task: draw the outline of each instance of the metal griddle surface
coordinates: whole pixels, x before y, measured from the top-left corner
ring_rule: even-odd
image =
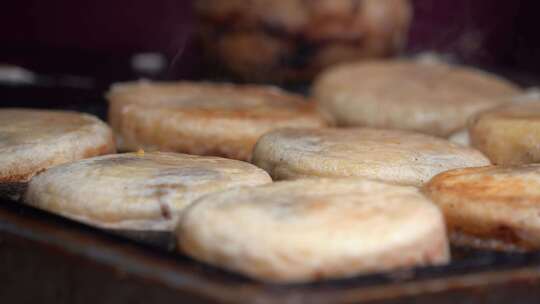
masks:
[[[452,248],[452,263],[445,266],[419,268],[391,273],[362,276],[349,279],[290,285],[266,284],[195,261],[174,251],[174,238],[167,234],[152,234],[127,231],[116,232],[99,230],[58,216],[10,201],[0,201],[0,303],[29,303],[34,301],[61,303],[185,303],[484,303],[540,303],[540,252],[524,254],[483,251],[465,248]],[[19,106],[76,110],[91,113],[106,119],[106,102],[101,98],[103,91],[69,90],[46,88],[0,87],[0,98],[6,101],[1,106]],[[510,77],[527,86],[539,83],[536,78],[510,73]]]

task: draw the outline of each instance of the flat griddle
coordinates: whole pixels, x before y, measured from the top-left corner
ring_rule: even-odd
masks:
[[[48,303],[279,303],[533,303],[540,303],[540,252],[526,253],[506,253],[454,247],[452,251],[453,260],[448,266],[424,267],[381,274],[365,275],[349,279],[331,280],[306,284],[268,284],[198,262],[175,251],[173,237],[165,233],[152,234],[129,231],[109,231],[97,229],[62,217],[8,200],[0,200],[0,303],[32,303],[36,301]],[[65,109],[87,112],[106,119],[106,104],[103,98],[103,89],[77,89],[38,87],[0,87],[1,106],[8,106]],[[526,86],[540,83],[536,78],[521,74],[503,71],[505,75]],[[305,91],[305,87],[296,87],[296,91]]]

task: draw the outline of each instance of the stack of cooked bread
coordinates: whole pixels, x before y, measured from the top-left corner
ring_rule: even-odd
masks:
[[[310,80],[324,68],[337,63],[373,58],[384,58],[399,52],[405,44],[412,15],[410,0],[318,0],[314,1],[298,0],[195,0],[194,5],[198,24],[196,33],[206,59],[213,66],[212,73],[216,71],[216,64],[235,77],[250,81],[296,82]]]
[[[449,243],[501,250],[540,250],[540,190],[540,165],[531,164],[540,161],[540,100],[514,101],[522,91],[510,82],[482,71],[435,62],[400,61],[354,63],[325,70],[314,84],[312,99],[267,86],[185,82],[169,83],[140,82],[115,84],[108,93],[110,128],[95,117],[79,113],[13,109],[0,110],[0,172],[3,192],[25,203],[88,224],[111,230],[152,231],[175,233],[180,251],[198,260],[269,282],[300,282],[349,277],[365,273],[450,262]],[[445,137],[465,128],[469,130],[472,146],[453,143]],[[115,155],[116,146],[123,153]]]

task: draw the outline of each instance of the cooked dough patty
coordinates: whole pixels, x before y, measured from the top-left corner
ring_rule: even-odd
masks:
[[[516,166],[492,166],[452,170],[438,175],[425,185],[424,190],[425,194],[441,208],[444,214],[451,233],[451,239],[455,244],[505,250],[518,250],[540,249],[540,219],[538,215],[540,211],[540,164]]]
[[[314,105],[297,95],[290,94],[273,87],[241,85],[181,82],[175,83],[156,83],[141,82],[115,85],[108,94],[110,105],[109,120],[117,136],[119,149],[131,151],[139,149],[181,152],[192,154],[221,156],[243,160],[249,159],[254,144],[262,134],[273,129],[283,127],[324,127],[326,123],[316,110]]]
[[[269,172],[276,179],[292,179],[311,176],[330,177],[342,177],[357,176],[400,184],[420,186],[437,173],[451,169],[466,167],[488,165],[489,161],[479,152],[473,149],[457,145],[445,140],[422,134],[404,131],[362,128],[354,129],[323,129],[319,130],[299,129],[288,129],[278,130],[265,134],[258,142],[254,150],[253,163]]]
[[[197,198],[209,193],[239,186],[259,185],[271,182],[271,178],[263,170],[244,162],[214,157],[205,157],[171,153],[129,153],[92,158],[55,167],[35,176],[30,183],[25,198],[25,203],[77,220],[104,228],[138,230],[171,230],[182,210]]]
[[[3,187],[27,182],[36,173],[52,166],[76,160],[114,152],[115,148],[112,133],[108,126],[94,116],[80,113],[63,111],[51,111],[32,109],[0,108],[0,183],[2,187],[1,191],[12,191]],[[8,193],[16,197],[19,193]]]
[[[490,74],[475,69],[448,65],[441,62],[419,62],[398,60],[346,64],[331,68],[321,74],[314,86],[313,93],[322,108],[334,117],[338,124],[344,126],[362,126],[410,130],[445,137],[465,127],[468,118],[478,112],[508,101],[508,97],[520,92],[516,85]]]
[[[199,200],[187,209],[179,224],[178,239],[181,250],[199,260],[262,280],[277,282],[297,282],[354,276],[361,273],[383,271],[397,268],[444,263],[450,260],[444,224],[440,211],[413,187],[397,186],[359,179],[310,179],[281,182],[253,188],[239,188],[207,196]]]
[[[470,135],[473,146],[483,152],[494,164],[507,165],[514,165],[540,162],[540,99],[509,105],[504,106],[478,114],[475,118],[470,120],[469,129]]]
[[[515,95],[509,98],[507,102],[503,102],[506,106],[507,104],[537,102],[540,100],[540,92],[539,88],[535,87],[531,87],[526,89],[523,93]],[[464,146],[471,146],[471,142],[469,134],[468,128],[466,128],[452,134],[449,138],[450,141],[460,144]],[[493,108],[496,108],[502,105],[497,105],[497,106]],[[475,117],[474,115],[469,121]]]

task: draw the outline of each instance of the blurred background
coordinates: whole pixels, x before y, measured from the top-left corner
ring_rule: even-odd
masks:
[[[211,78],[221,74],[220,66],[205,64],[203,53],[196,37],[199,29],[193,1],[181,0],[130,1],[126,0],[100,1],[76,1],[60,0],[42,1],[20,0],[4,2],[0,11],[0,64],[19,66],[41,75],[47,75],[61,84],[71,84],[75,87],[107,87],[111,82],[142,77],[165,79],[192,79]],[[454,61],[494,69],[515,70],[528,74],[540,73],[540,41],[537,31],[539,23],[537,15],[538,1],[530,0],[515,1],[499,0],[412,0],[414,15],[402,54],[414,54],[427,51],[437,52]]]

